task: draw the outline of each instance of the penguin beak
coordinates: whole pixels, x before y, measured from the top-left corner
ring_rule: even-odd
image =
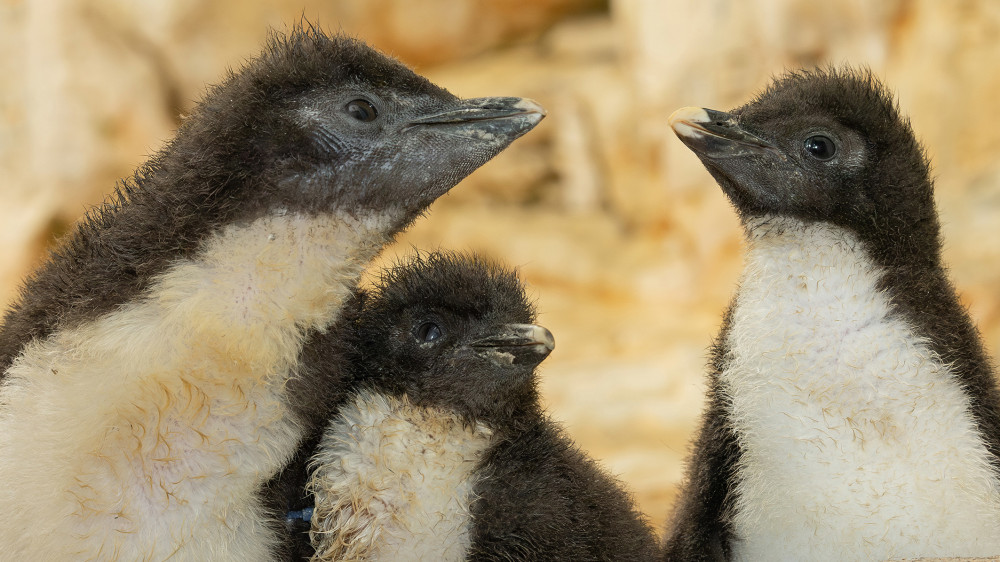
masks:
[[[409,122],[403,129],[415,127],[431,127],[443,129],[449,129],[449,133],[485,140],[493,139],[510,141],[532,129],[545,117],[546,111],[536,102],[527,98],[505,97],[490,97],[464,100],[444,111],[424,116]]]
[[[528,324],[505,324],[500,326],[496,333],[487,337],[472,342],[469,346],[478,354],[494,361],[509,365],[513,364],[532,367],[538,364],[548,356],[554,348],[555,344],[553,335],[549,330],[541,326]]]
[[[699,156],[713,160],[758,155],[785,158],[784,154],[773,144],[741,128],[734,116],[728,113],[697,107],[685,107],[675,111],[669,118],[670,125],[680,140]]]

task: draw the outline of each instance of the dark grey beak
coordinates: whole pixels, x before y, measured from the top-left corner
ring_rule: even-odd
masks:
[[[698,107],[686,107],[677,110],[669,118],[669,122],[675,133],[689,148],[701,157],[714,160],[755,155],[784,156],[777,147],[763,139],[742,129],[732,114]]]
[[[408,123],[406,128],[419,127],[431,127],[443,129],[449,129],[449,133],[487,141],[492,140],[509,142],[532,129],[545,117],[546,111],[537,103],[530,99],[511,97],[491,97],[461,100],[457,106],[435,114],[424,116]]]
[[[542,326],[527,324],[506,324],[499,327],[496,333],[485,338],[472,342],[469,346],[478,353],[496,361],[510,364],[534,366],[538,364],[548,356],[555,346],[554,338],[551,332]]]

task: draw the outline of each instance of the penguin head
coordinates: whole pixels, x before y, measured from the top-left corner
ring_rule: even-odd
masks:
[[[171,149],[192,176],[187,185],[204,185],[202,194],[228,215],[224,221],[249,219],[277,210],[310,213],[344,212],[362,216],[373,212],[388,216],[398,230],[422,212],[425,207],[542,120],[545,111],[531,100],[503,97],[462,100],[359,41],[341,35],[329,36],[313,28],[297,28],[288,36],[273,35],[264,53],[212,90],[182,126]]]
[[[896,251],[919,245],[922,238],[937,238],[937,223],[928,162],[905,117],[901,115],[890,92],[868,71],[830,69],[791,73],[778,79],[753,101],[728,113],[704,108],[681,108],[669,118],[676,135],[700,158],[736,208],[745,225],[754,217],[788,216],[807,221],[827,221],[856,231],[864,238]]]
[[[513,272],[479,257],[448,253],[433,253],[425,256],[418,256],[387,271],[376,290],[366,296],[356,322],[358,358],[354,362],[360,369],[359,382],[377,391],[407,396],[417,405],[446,409],[473,420],[500,425],[517,411],[529,411],[537,404],[535,368],[554,349],[554,338],[548,330],[534,323],[534,311],[519,280]]]

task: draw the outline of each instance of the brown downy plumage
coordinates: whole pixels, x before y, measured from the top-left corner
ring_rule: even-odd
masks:
[[[21,560],[117,559],[128,560],[267,560],[279,555],[281,539],[273,507],[264,504],[261,487],[290,459],[300,440],[322,421],[341,375],[338,371],[312,372],[298,368],[301,344],[336,320],[364,265],[433,201],[540,121],[544,112],[533,102],[510,97],[461,100],[357,40],[300,27],[286,36],[274,35],[262,54],[209,90],[167,145],[121,185],[109,202],[90,213],[27,281],[0,328],[0,482],[0,543],[5,557]]]
[[[319,549],[314,560],[366,559],[435,560],[641,561],[654,559],[659,551],[656,536],[624,487],[596,464],[543,412],[537,389],[536,367],[555,345],[548,331],[534,324],[535,312],[515,274],[482,258],[437,252],[402,264],[388,271],[374,292],[362,294],[362,307],[353,325],[352,396],[343,402],[324,433],[312,463],[315,470],[309,485],[317,494],[312,536]]]
[[[688,468],[687,480],[667,534],[666,560],[845,560],[987,555],[1000,554],[1000,400],[993,371],[977,332],[948,279],[940,255],[940,234],[928,162],[908,123],[885,88],[869,71],[831,69],[792,73],[780,78],[756,99],[728,113],[698,108],[679,109],[670,120],[677,135],[698,155],[733,204],[745,228],[748,246],[745,272],[714,347],[709,383],[709,402]]]

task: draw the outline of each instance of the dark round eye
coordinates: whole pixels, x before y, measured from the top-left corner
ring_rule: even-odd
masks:
[[[425,342],[431,342],[440,338],[443,334],[441,328],[436,324],[432,322],[424,322],[416,330],[415,334],[418,340]]]
[[[816,159],[823,161],[830,160],[836,155],[837,149],[836,145],[833,140],[826,136],[822,135],[815,135],[806,139],[804,145],[806,152]]]
[[[352,117],[363,122],[370,122],[376,119],[378,115],[374,106],[366,100],[362,99],[358,99],[350,102],[346,105],[346,112]]]

